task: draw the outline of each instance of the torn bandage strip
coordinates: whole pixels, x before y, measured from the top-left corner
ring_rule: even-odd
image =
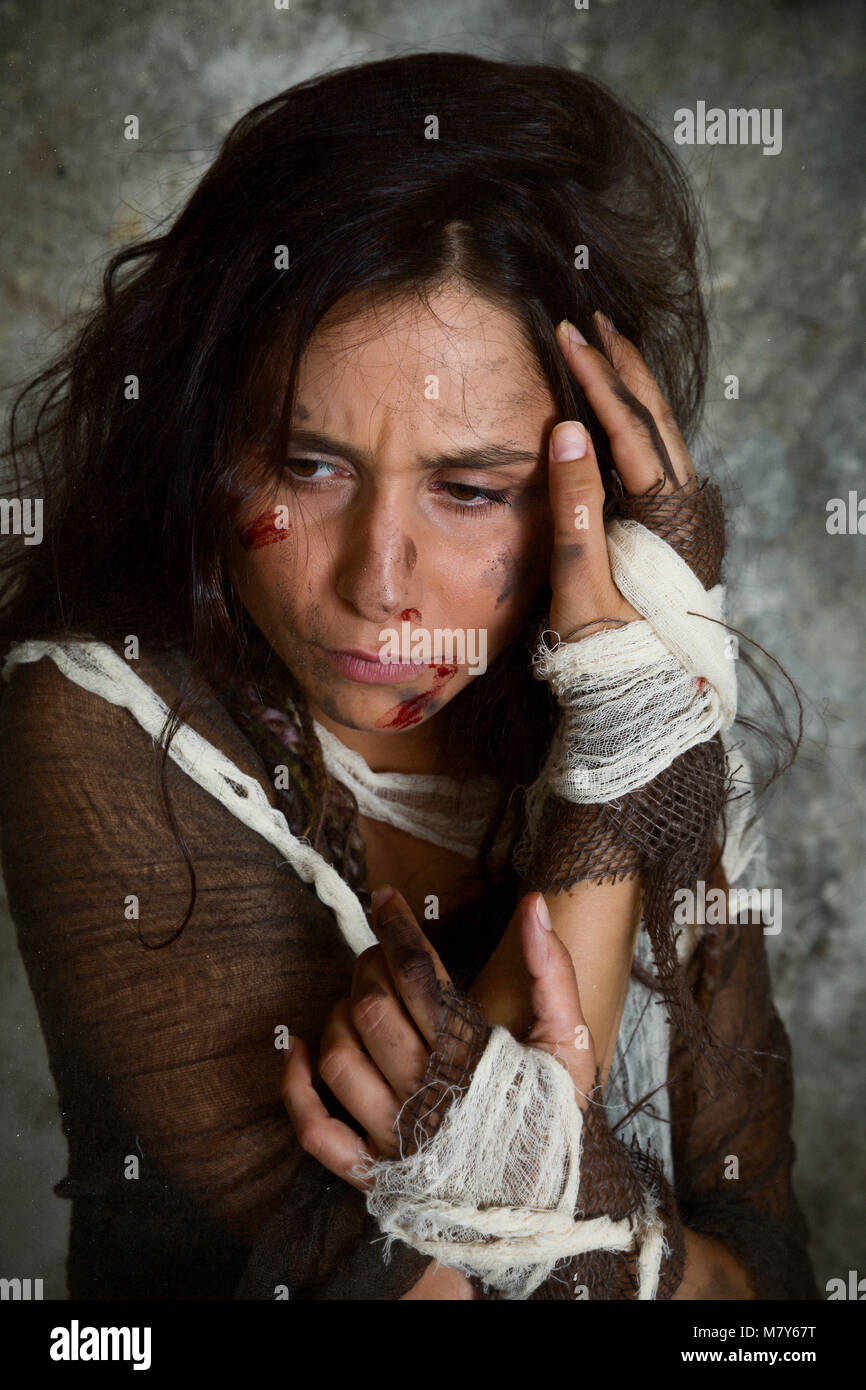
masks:
[[[648,622],[663,644],[692,676],[706,678],[716,693],[721,729],[732,723],[736,713],[736,677],[734,665],[727,653],[723,617],[725,590],[721,582],[707,590],[689,565],[672,546],[640,521],[628,520],[610,522],[607,537],[613,579],[620,592]]]
[[[603,1212],[585,1220],[576,1218],[581,1206],[581,1169],[584,1158],[584,1121],[569,1072],[561,1062],[544,1051],[518,1043],[504,1027],[494,1026],[465,1090],[456,1095],[445,1077],[448,1099],[432,1137],[399,1161],[371,1160],[358,1171],[373,1182],[367,1193],[367,1208],[386,1236],[385,1259],[397,1238],[448,1267],[457,1268],[506,1299],[527,1300],[560,1263],[591,1251],[636,1252],[640,1299],[654,1299],[666,1246],[653,1193],[635,1184],[634,1171],[629,1169],[637,1199],[629,1212],[615,1220]]]
[[[534,659],[535,676],[548,682],[563,712],[547,761],[531,792],[527,810],[531,824],[539,797],[551,792],[575,804],[591,805],[611,802],[646,785],[691,748],[733,724],[737,706],[736,664],[730,659],[723,620],[724,588],[720,583],[708,591],[672,547],[637,521],[611,522],[607,538],[613,577],[620,591],[644,618],[573,641],[541,646]]]

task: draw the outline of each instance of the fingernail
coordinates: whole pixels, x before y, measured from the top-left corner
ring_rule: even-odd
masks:
[[[553,459],[557,461],[567,461],[574,460],[584,457],[587,451],[588,436],[583,426],[576,422],[569,421],[557,425],[553,430],[551,450]]]
[[[593,316],[595,318],[603,325],[608,332],[618,336],[617,330],[611,320],[599,310],[596,310]]]
[[[552,924],[546,902],[542,894],[538,893],[536,896],[535,909],[535,914],[538,925],[545,931],[552,931]]]
[[[394,891],[390,885],[385,885],[375,889],[371,896],[371,905],[373,912],[377,912],[381,906],[392,898]]]
[[[563,319],[557,326],[556,331],[576,344],[587,345],[587,340],[573,324],[568,319]]]

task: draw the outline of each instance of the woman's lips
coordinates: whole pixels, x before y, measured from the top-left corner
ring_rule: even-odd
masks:
[[[382,663],[376,654],[356,650],[338,651],[320,648],[330,665],[340,674],[353,681],[381,685],[407,683],[411,682],[433,668],[426,663]]]

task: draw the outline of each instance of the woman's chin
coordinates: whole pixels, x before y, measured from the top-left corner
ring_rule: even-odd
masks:
[[[306,692],[314,717],[318,718],[320,712],[333,722],[351,730],[370,733],[399,732],[413,727],[432,718],[452,696],[451,690],[446,698],[441,687],[445,682],[436,680],[426,689],[418,682],[399,687],[375,688],[365,687],[363,691],[342,693],[334,688]]]

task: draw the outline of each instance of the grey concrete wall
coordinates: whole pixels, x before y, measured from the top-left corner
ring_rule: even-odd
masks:
[[[866,537],[827,534],[826,501],[856,488],[864,496],[862,385],[862,108],[864,33],[858,4],[739,0],[591,0],[585,11],[564,0],[442,0],[435,5],[363,0],[341,5],[299,0],[279,12],[269,0],[141,0],[126,5],[5,0],[0,15],[4,35],[4,246],[0,378],[6,384],[40,363],[69,313],[87,299],[106,253],[176,206],[211,159],[220,137],[245,109],[296,81],[336,65],[425,48],[466,50],[487,56],[556,62],[596,75],[655,120],[672,143],[674,110],[697,104],[783,109],[783,148],[775,157],[749,146],[690,147],[680,152],[705,206],[713,247],[714,351],[708,419],[700,450],[727,487],[734,515],[732,621],[774,652],[804,693],[807,735],[803,756],[767,812],[771,865],[785,902],[784,930],[767,940],[779,1006],[795,1046],[797,1189],[810,1222],[819,1284],[854,1267],[866,1274],[863,1087],[866,868],[863,855],[864,756],[862,606]],[[2,919],[3,1101],[0,1274],[44,1277],[46,1296],[62,1297],[67,1210],[50,1188],[64,1173],[65,1149],[39,1028],[6,913]],[[133,146],[119,137],[122,118],[132,111],[141,119],[141,140]],[[739,400],[725,400],[723,382],[732,373],[740,379]]]

